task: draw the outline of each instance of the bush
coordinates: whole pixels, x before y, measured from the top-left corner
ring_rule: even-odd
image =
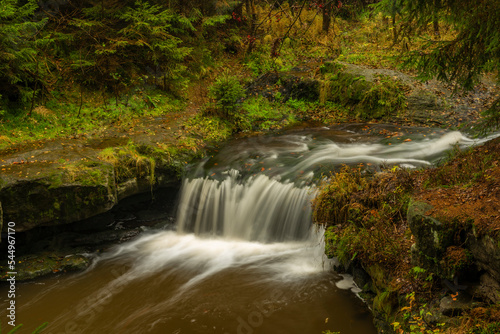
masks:
[[[212,107],[212,111],[216,116],[233,121],[237,118],[236,114],[240,100],[245,97],[245,90],[236,77],[232,76],[227,72],[226,72],[214,82],[209,89],[209,97],[215,101],[214,109]]]

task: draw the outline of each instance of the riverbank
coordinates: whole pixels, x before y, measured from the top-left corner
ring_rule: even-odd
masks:
[[[185,167],[205,156],[205,146],[225,140],[235,131],[224,120],[204,114],[205,99],[191,99],[185,109],[113,123],[91,135],[73,135],[63,138],[17,144],[1,152],[2,171],[0,195],[3,211],[3,222],[14,221],[22,243],[29,247],[21,249],[18,268],[20,280],[84,269],[91,263],[92,253],[104,250],[111,245],[132,239],[149,227],[171,228],[173,221],[172,208],[154,208],[154,198],[160,193],[175,196]],[[374,103],[382,105],[402,99],[401,103],[390,112],[371,120],[373,124],[387,122],[396,124],[393,130],[380,133],[378,127],[365,124],[364,133],[376,132],[385,136],[388,145],[409,140],[396,129],[404,124],[426,126],[469,127],[479,119],[479,113],[468,109],[462,104],[453,105],[446,99],[439,99],[425,89],[406,75],[391,72],[397,79],[384,79],[377,70],[337,63],[318,62],[279,75],[265,74],[246,86],[247,98],[238,109],[251,120],[252,128],[240,130],[239,135],[252,136],[297,125],[303,120],[318,125],[366,120],[363,111]],[[382,258],[377,258],[379,249],[370,250],[353,248],[338,248],[333,241],[350,244],[359,231],[331,230],[326,235],[328,254],[343,260],[346,268],[366,291],[365,296],[375,311],[378,327],[385,332],[391,330],[390,323],[399,322],[402,330],[405,322],[398,319],[421,311],[422,300],[414,299],[422,295],[438,295],[444,283],[439,283],[441,278],[454,283],[454,276],[441,277],[442,271],[399,256],[406,253],[417,233],[410,230],[408,220],[403,219],[398,225],[390,225],[397,233],[381,228],[404,248],[390,244]],[[409,191],[424,190],[426,182],[414,180],[402,171],[394,170],[396,177],[383,178],[370,188],[389,191],[381,197],[366,199],[373,206],[369,212],[358,212],[356,217],[393,218],[406,217],[409,204]],[[144,213],[150,217],[132,217],[123,207],[134,201],[141,195]],[[364,83],[346,91],[338,91],[338,82],[345,84],[353,80]],[[388,237],[365,232],[370,244],[377,245]],[[482,100],[471,96],[474,103],[485,103],[495,91],[491,86]],[[428,192],[427,198],[439,198],[437,190]],[[392,95],[373,94],[395,88]],[[438,263],[447,253],[442,251],[435,256]],[[367,264],[351,265],[360,259],[369,259]],[[386,267],[399,268],[397,273],[383,271]],[[456,168],[450,173],[464,175],[464,171]],[[328,211],[340,206],[330,202]],[[347,94],[352,97],[344,101],[340,94]],[[154,211],[164,213],[151,216],[151,204]],[[383,207],[389,212],[378,213],[379,207]],[[490,197],[479,195],[487,204]],[[477,189],[475,182],[465,188]],[[405,312],[403,307],[411,307],[411,312]],[[486,289],[479,282],[479,291]],[[467,178],[480,177],[472,173]],[[465,253],[458,249],[456,256]],[[432,309],[432,314],[443,312]],[[363,97],[372,95],[372,101]]]
[[[359,287],[363,289],[363,296],[374,313],[378,329],[383,333],[494,333],[498,327],[500,284],[498,256],[499,252],[500,208],[500,140],[496,139],[466,151],[455,150],[449,158],[438,167],[426,170],[412,171],[396,168],[367,177],[365,167],[347,168],[333,175],[323,186],[314,203],[316,222],[328,227],[326,234],[326,253],[339,259],[340,263],[338,270],[352,274]]]

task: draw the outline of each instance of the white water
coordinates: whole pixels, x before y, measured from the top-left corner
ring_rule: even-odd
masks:
[[[185,179],[182,188],[178,213],[178,227],[180,231],[192,231],[198,235],[221,235],[228,238],[265,242],[272,241],[301,240],[308,237],[311,213],[310,203],[316,193],[316,188],[312,186],[306,186],[298,187],[289,181],[281,182],[275,178],[260,174],[246,179],[244,183],[238,181],[238,172],[232,169],[226,178],[220,181],[207,178]]]
[[[324,258],[323,229],[313,229],[311,203],[317,192],[313,179],[319,165],[326,165],[335,168],[342,164],[398,165],[413,168],[431,165],[455,145],[462,147],[473,145],[474,141],[457,132],[451,132],[435,138],[423,138],[392,145],[380,142],[340,143],[328,138],[315,139],[310,135],[293,135],[270,138],[255,146],[244,142],[228,148],[217,157],[225,163],[202,164],[184,181],[181,189],[177,214],[177,232],[167,231],[146,235],[134,241],[117,247],[115,251],[103,256],[100,261],[127,260],[131,268],[102,289],[112,291],[129,282],[140,281],[152,276],[159,280],[176,278],[175,288],[167,299],[160,302],[150,311],[158,315],[193,298],[214,281],[236,270],[239,277],[252,276],[252,285],[262,286],[278,284],[300,290],[310,289],[312,282],[331,270],[331,261]],[[360,292],[350,276],[343,275],[342,279],[336,282],[336,288]],[[242,289],[232,282],[227,293],[232,295],[231,289]],[[278,304],[287,302],[277,300]]]
[[[350,143],[345,132],[333,138],[316,138],[311,134],[285,136],[238,142],[199,166],[183,183],[179,200],[177,231],[153,231],[119,246],[101,256],[87,272],[64,284],[55,283],[33,294],[24,294],[18,298],[19,321],[28,324],[49,321],[55,333],[67,333],[68,323],[82,333],[298,333],[319,333],[325,329],[346,333],[376,333],[369,318],[365,315],[354,321],[361,306],[351,297],[359,291],[349,276],[337,277],[331,271],[331,262],[323,256],[322,230],[312,228],[310,202],[317,191],[314,181],[321,178],[319,164],[330,170],[344,163],[396,164],[414,167],[429,166],[445,155],[452,145],[469,146],[476,143],[456,131],[434,138],[424,137],[392,145],[369,138]],[[343,295],[340,290],[350,290],[350,295]],[[30,320],[29,314],[38,316]],[[251,317],[260,313],[260,318]]]

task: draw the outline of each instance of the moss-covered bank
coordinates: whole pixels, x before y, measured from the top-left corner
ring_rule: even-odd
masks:
[[[466,152],[456,152],[453,159],[434,169],[411,172],[397,168],[373,175],[362,168],[346,168],[335,174],[323,185],[314,205],[315,222],[326,226],[326,254],[339,259],[341,270],[351,273],[357,283],[363,290],[363,296],[374,312],[376,325],[381,333],[494,333],[500,324],[500,237],[498,233],[500,226],[500,139]]]

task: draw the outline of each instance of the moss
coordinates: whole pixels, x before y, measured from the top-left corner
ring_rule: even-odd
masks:
[[[389,319],[398,305],[397,294],[393,291],[388,290],[384,290],[376,295],[373,301],[373,307],[376,312],[383,315],[387,319]]]
[[[374,82],[367,81],[364,76],[360,76],[343,71],[341,67],[331,65],[323,71],[326,75],[320,90],[320,96],[321,102],[331,101],[338,103],[350,109],[352,116],[363,120],[380,119],[396,115],[406,109],[407,103],[404,87],[401,83],[386,76],[378,76]]]
[[[30,255],[22,256],[17,258],[18,263],[16,265],[17,272],[16,281],[24,281],[52,274],[61,272],[78,271],[83,270],[88,267],[90,261],[86,257],[79,255],[73,255],[67,256],[56,253],[45,253],[34,256]],[[4,281],[8,278],[5,274],[0,280]],[[3,272],[7,272],[6,268],[0,266]]]

